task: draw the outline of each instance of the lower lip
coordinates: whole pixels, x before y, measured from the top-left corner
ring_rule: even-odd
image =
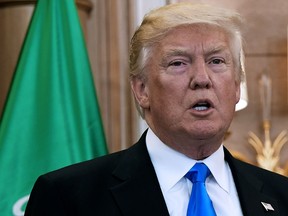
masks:
[[[192,109],[189,110],[191,111],[193,115],[202,116],[200,117],[206,116],[212,113],[213,112],[213,108],[210,107],[210,108],[203,110],[197,110],[192,108]]]

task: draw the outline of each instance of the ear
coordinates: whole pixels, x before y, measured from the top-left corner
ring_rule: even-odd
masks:
[[[236,103],[238,103],[240,99],[241,93],[241,87],[240,89],[241,82],[237,82],[235,83],[236,87]]]
[[[143,79],[139,78],[135,78],[130,81],[130,82],[133,93],[135,98],[139,105],[142,109],[147,109],[150,107],[149,100],[149,93],[147,83]]]

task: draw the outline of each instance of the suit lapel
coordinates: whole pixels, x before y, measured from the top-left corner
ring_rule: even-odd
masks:
[[[141,137],[140,141],[128,150],[126,152],[122,160],[114,171],[113,175],[119,180],[119,183],[114,186],[110,188],[113,195],[118,205],[122,212],[126,216],[143,216],[141,215],[157,216],[161,215],[162,216],[169,215],[160,187],[159,183],[147,150],[145,142],[145,134]]]
[[[242,162],[239,161],[233,158],[231,154],[225,149],[225,158],[229,164],[231,169],[234,180],[237,190],[242,209],[244,215],[250,216],[251,215],[275,215],[273,216],[279,215],[277,201],[271,197],[268,196],[262,193],[263,182],[259,180],[251,174],[251,171],[247,172],[247,169],[243,166]],[[268,212],[265,208],[262,203],[270,205],[273,207],[274,211],[268,209]]]

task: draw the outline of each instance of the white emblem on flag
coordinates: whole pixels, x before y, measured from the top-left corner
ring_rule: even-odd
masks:
[[[21,198],[14,204],[13,209],[13,215],[16,216],[23,216],[24,214],[23,206],[28,202],[29,198],[30,195],[27,195]]]

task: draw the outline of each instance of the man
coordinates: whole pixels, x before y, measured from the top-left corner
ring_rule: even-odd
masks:
[[[266,215],[288,215],[288,194],[286,190],[288,186],[287,178],[253,166],[237,160],[223,147],[222,143],[226,132],[232,120],[236,104],[240,96],[240,83],[244,69],[242,47],[241,18],[237,13],[205,5],[195,5],[188,3],[181,3],[166,6],[150,12],[135,33],[131,41],[130,69],[131,85],[139,111],[150,127],[135,145],[126,150],[49,173],[40,177],[35,184],[26,211],[26,216],[45,215],[54,216],[61,215],[142,216],[162,216],[169,215],[180,216],[190,214],[190,202],[197,206],[201,202],[199,198],[189,199],[194,187],[189,178],[190,169],[196,164],[204,164],[210,174],[206,179],[204,189],[208,197],[214,215],[227,216],[247,215],[251,216]],[[191,213],[198,215],[208,215],[205,208],[203,213]]]

